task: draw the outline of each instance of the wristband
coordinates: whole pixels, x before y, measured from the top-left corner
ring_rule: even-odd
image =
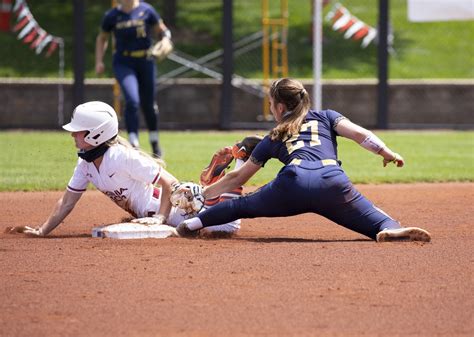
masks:
[[[378,154],[385,146],[384,142],[378,138],[375,134],[372,133],[364,139],[365,140],[360,143],[361,146],[370,151],[376,154]]]
[[[166,30],[162,32],[162,36],[165,38],[171,39],[171,31],[168,29],[166,29]]]

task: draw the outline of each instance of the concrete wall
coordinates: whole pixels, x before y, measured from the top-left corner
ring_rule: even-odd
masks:
[[[474,81],[390,81],[388,126],[393,129],[402,128],[443,128],[470,129],[474,128]],[[68,122],[72,111],[72,80],[61,81],[38,79],[23,80],[15,79],[0,79],[0,129],[12,128],[57,129],[60,124]],[[220,109],[220,86],[217,81],[205,79],[182,79],[175,81],[168,86],[160,88],[157,98],[160,109],[160,124],[162,129],[207,129],[218,128]],[[369,128],[374,128],[376,124],[377,87],[375,81],[324,81],[323,86],[323,108],[331,108],[342,113],[353,121]],[[232,121],[237,128],[267,128],[271,123],[257,123],[261,116],[263,104],[261,99],[235,88],[233,97],[234,101],[234,109],[232,113]],[[113,80],[92,80],[86,81],[85,92],[85,100],[101,100],[113,104]],[[58,112],[58,92],[61,88],[63,93],[64,109]],[[308,92],[312,92],[311,82],[304,82]]]

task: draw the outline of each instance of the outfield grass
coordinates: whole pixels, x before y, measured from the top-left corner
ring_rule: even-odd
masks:
[[[399,152],[406,159],[406,166],[400,170],[392,166],[383,169],[381,158],[366,151],[351,141],[339,138],[339,157],[343,163],[343,167],[354,183],[401,183],[430,182],[474,181],[474,132],[436,131],[380,131],[376,133],[393,149]],[[46,132],[4,131],[0,134],[0,144],[3,152],[0,158],[0,191],[26,191],[63,190],[72,174],[77,157],[72,138],[66,132]],[[161,139],[168,170],[181,180],[198,181],[201,169],[207,165],[214,151],[219,148],[233,143],[249,133],[243,132],[161,132]],[[272,160],[250,181],[249,185],[260,186],[272,179],[282,166],[278,161]],[[146,133],[142,131],[141,140],[145,150],[149,150]]]
[[[447,78],[460,78],[469,79],[474,77],[474,21],[462,21],[419,23],[409,22],[407,18],[407,0],[390,0],[390,21],[394,36],[394,52],[390,55],[390,79]],[[196,0],[192,1],[178,1],[177,27],[172,29],[177,49],[197,57],[205,55],[222,47],[222,0]],[[377,78],[377,49],[374,43],[367,48],[362,50],[359,41],[346,40],[341,33],[332,31],[331,24],[325,21],[323,29],[323,79]],[[0,77],[58,77],[58,53],[49,58],[38,55],[18,39],[16,33],[0,33],[0,65]],[[288,1],[289,11],[288,52],[290,77],[312,78],[311,0]],[[29,0],[28,5],[39,25],[49,33],[65,39],[65,73],[70,79],[73,75],[73,1],[49,0],[47,5],[41,0]],[[110,7],[111,1],[87,1],[85,20],[85,54],[86,78],[96,77],[94,69],[94,56],[95,40],[103,13]],[[234,0],[234,41],[261,30],[261,0]],[[346,0],[340,1],[355,17],[376,28],[378,20],[378,0]],[[235,60],[235,72],[246,77],[262,78],[261,49],[257,50]],[[177,66],[172,61],[166,61],[159,64],[159,73],[164,73]],[[110,47],[106,59],[106,77],[112,77]],[[270,1],[272,16],[278,15],[280,1]],[[162,13],[164,0],[149,0]],[[324,16],[337,1],[333,0],[324,10]]]

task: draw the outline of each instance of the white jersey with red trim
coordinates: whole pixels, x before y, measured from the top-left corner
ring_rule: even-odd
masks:
[[[161,190],[153,185],[159,180],[161,172],[161,168],[156,162],[145,156],[135,149],[124,146],[120,144],[115,144],[108,149],[105,153],[98,170],[94,164],[79,158],[74,173],[69,182],[67,189],[72,192],[79,193],[84,193],[90,181],[99,191],[101,191],[111,199],[120,207],[135,217],[147,217],[159,212]]]

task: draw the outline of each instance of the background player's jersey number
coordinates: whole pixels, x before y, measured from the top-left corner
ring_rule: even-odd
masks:
[[[290,139],[286,141],[287,150],[289,155],[296,150],[303,147],[308,141],[307,134],[301,134],[301,133],[310,130],[310,135],[309,146],[316,146],[321,144],[319,139],[318,128],[318,121],[314,120],[306,123],[302,124],[300,131],[300,133],[293,135]]]
[[[143,26],[140,26],[136,27],[137,37],[138,38],[144,38],[146,37],[146,33],[145,26],[141,25]]]

